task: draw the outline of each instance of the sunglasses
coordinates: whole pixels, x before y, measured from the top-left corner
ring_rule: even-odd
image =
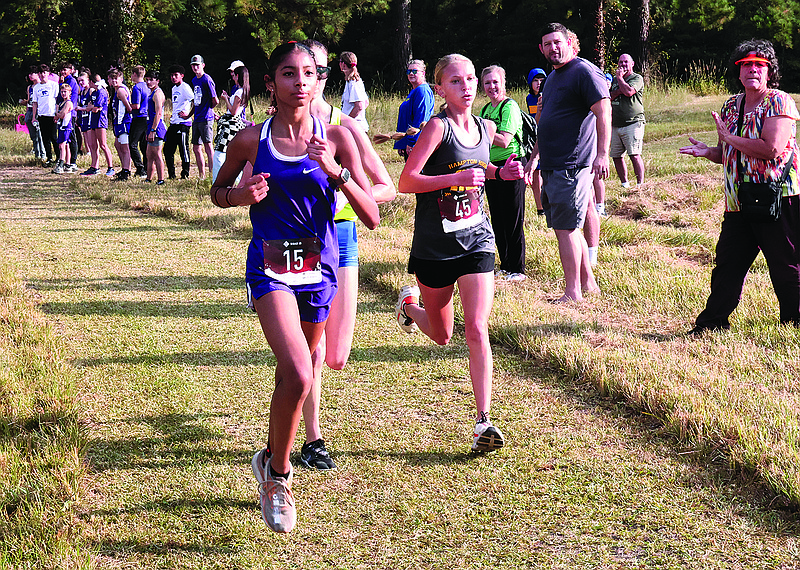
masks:
[[[420,73],[420,70],[414,69],[407,69],[406,71],[407,75],[415,75],[418,73]]]
[[[317,74],[320,79],[324,79],[327,78],[331,70],[331,66],[317,66],[316,70]]]

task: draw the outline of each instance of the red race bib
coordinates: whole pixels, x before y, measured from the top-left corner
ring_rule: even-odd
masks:
[[[322,282],[321,259],[322,242],[316,237],[279,240],[263,240],[264,262],[265,274],[290,286],[318,283]]]

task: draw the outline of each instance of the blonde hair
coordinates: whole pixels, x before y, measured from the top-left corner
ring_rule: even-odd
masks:
[[[466,62],[474,66],[474,65],[470,59],[460,54],[449,54],[439,59],[435,67],[434,74],[434,80],[436,84],[441,85],[441,81],[444,70],[451,64],[460,61]]]
[[[567,30],[568,39],[572,46],[573,53],[576,57],[580,51],[580,43],[577,34],[571,30]]]
[[[500,66],[496,65],[491,65],[484,68],[481,73],[480,80],[482,84],[486,75],[495,72],[499,73],[501,77],[501,83],[504,89],[505,87],[506,77],[506,73],[504,69]]]
[[[348,81],[357,81],[361,79],[357,69],[357,57],[353,52],[345,51],[340,54],[339,61],[344,63],[349,67],[345,73],[345,79]]]

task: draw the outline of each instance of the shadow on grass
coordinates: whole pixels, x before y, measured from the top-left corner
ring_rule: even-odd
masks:
[[[395,450],[388,449],[365,449],[351,452],[343,451],[336,451],[336,457],[350,457],[360,461],[385,458],[395,460],[409,466],[434,466],[463,465],[489,457],[495,457],[497,453],[474,453],[466,451],[427,451],[423,452]]]
[[[45,303],[39,307],[44,314],[59,315],[151,317],[160,318],[203,318],[213,320],[219,320],[250,313],[244,303],[193,303],[189,300],[185,303],[125,301],[110,301],[94,301],[75,303]]]
[[[225,464],[232,464],[249,461],[249,452],[242,452],[211,448],[221,442],[230,440],[230,436],[220,429],[213,429],[201,424],[204,420],[214,417],[227,417],[227,414],[191,414],[173,413],[154,416],[132,416],[114,423],[130,425],[125,429],[147,428],[155,434],[146,437],[114,438],[97,439],[90,442],[87,451],[87,459],[91,462],[93,471],[98,472],[110,469],[153,469],[172,468],[210,462]]]
[[[146,276],[112,276],[94,279],[81,278],[77,279],[64,278],[60,279],[35,279],[28,282],[29,287],[40,291],[85,289],[99,291],[157,291],[176,292],[201,289],[208,290],[216,290],[220,289],[235,290],[239,289],[243,291],[242,297],[244,300],[244,277],[233,277],[226,275],[148,275]]]
[[[144,364],[150,366],[168,365],[213,366],[236,366],[267,365],[274,366],[276,362],[274,355],[269,349],[249,351],[232,351],[178,352],[163,354],[144,354],[76,359],[71,361],[74,366],[82,368],[115,365],[137,366]],[[414,346],[412,351],[409,347],[389,345],[367,348],[353,348],[350,357],[350,362],[409,362],[416,363],[434,359],[439,360],[464,358],[459,350],[451,350],[433,345],[423,346]]]
[[[492,327],[489,332],[492,341],[512,350],[522,350],[516,339],[521,336],[548,337],[560,336],[565,337],[579,337],[586,332],[602,333],[615,332],[624,332],[628,335],[652,342],[666,342],[685,336],[684,332],[672,334],[652,333],[637,333],[621,327],[618,329],[589,322],[564,322],[560,323],[548,323],[536,325],[517,325]]]

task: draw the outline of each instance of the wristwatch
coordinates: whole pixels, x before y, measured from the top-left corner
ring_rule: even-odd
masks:
[[[348,169],[343,167],[340,174],[336,180],[337,186],[341,186],[345,184],[349,181],[350,177],[350,173]]]

